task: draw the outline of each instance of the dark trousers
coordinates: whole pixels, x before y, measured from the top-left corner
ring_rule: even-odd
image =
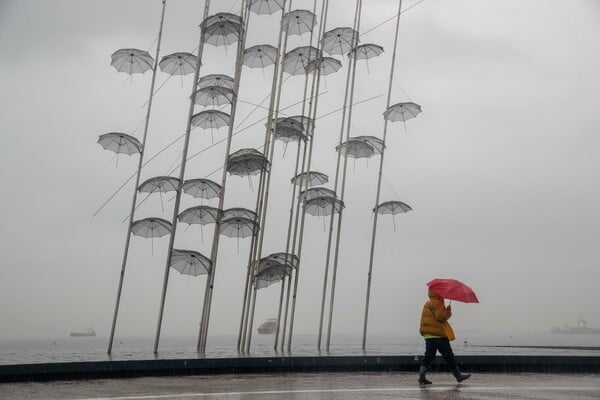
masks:
[[[454,356],[449,340],[446,338],[433,338],[425,340],[426,344],[425,356],[422,360],[421,365],[429,369],[429,368],[435,357],[437,351],[439,351],[451,370],[457,369],[457,365]]]

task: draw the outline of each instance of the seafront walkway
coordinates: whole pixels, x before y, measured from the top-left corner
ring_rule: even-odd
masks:
[[[346,400],[373,399],[377,400],[398,399],[454,400],[539,399],[600,399],[600,376],[596,374],[476,373],[467,381],[458,385],[448,372],[430,373],[429,377],[435,384],[421,388],[416,381],[416,374],[411,372],[326,372],[319,373],[233,374],[169,377],[152,377],[109,380],[88,380],[20,383],[0,383],[0,399],[5,400],[27,399],[34,400],[157,400],[168,399],[191,400],[195,399],[210,400]]]

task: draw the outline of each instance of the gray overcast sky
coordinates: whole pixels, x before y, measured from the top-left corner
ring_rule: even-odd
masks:
[[[557,1],[539,0],[425,0],[403,15],[393,101],[413,101],[423,105],[423,113],[406,125],[391,126],[384,175],[383,200],[395,199],[394,192],[415,211],[396,218],[396,233],[390,219],[381,218],[374,276],[370,326],[373,333],[415,333],[428,279],[451,276],[468,282],[478,293],[481,305],[455,305],[455,330],[509,331],[546,330],[584,316],[592,326],[600,326],[597,297],[600,226],[600,122],[598,118],[600,77],[600,3],[594,0]],[[63,337],[71,330],[93,325],[100,335],[108,335],[118,279],[132,186],[128,186],[94,219],[92,213],[136,169],[136,157],[115,159],[96,143],[98,135],[112,131],[131,132],[143,118],[151,73],[129,79],[109,65],[111,52],[128,46],[152,51],[160,14],[160,1],[1,0],[0,5],[0,162],[2,222],[0,226],[0,337]],[[378,160],[350,162],[334,325],[334,333],[361,333],[371,220]],[[150,241],[134,237],[127,271],[117,335],[153,335],[168,239]],[[222,240],[210,333],[236,333],[249,241]],[[321,219],[308,220],[298,303],[296,332],[316,333],[326,238]],[[148,154],[153,154],[184,132],[191,77],[169,79],[156,97],[148,141]],[[163,335],[196,335],[205,278],[189,278],[171,273]],[[266,228],[266,252],[283,251],[295,146],[276,145],[271,207]],[[195,49],[203,2],[199,0],[177,0],[168,3],[162,54]],[[357,72],[357,101],[385,93],[393,36],[393,22],[362,36],[361,40],[385,46],[385,55],[360,66]],[[317,121],[314,168],[334,176],[336,144],[341,115],[335,114]],[[381,135],[385,97],[356,107],[352,134]],[[244,69],[240,98],[258,103],[269,92],[272,67],[264,71]],[[342,106],[345,69],[326,79],[319,115]],[[202,73],[232,73],[234,47],[207,49]],[[398,4],[392,0],[366,0],[362,32],[394,14]],[[204,177],[222,163],[224,145],[219,145],[190,162],[188,177]],[[248,44],[273,43],[279,16],[252,18]],[[255,207],[248,179],[230,178],[225,206]],[[182,149],[178,144],[145,168],[142,179],[166,173]],[[346,0],[332,0],[329,28],[352,25],[352,11]],[[193,227],[177,236],[177,247],[196,249],[208,255],[210,240],[200,241],[200,228]],[[274,286],[259,293],[257,321],[275,314],[279,288]],[[234,138],[233,149],[261,146],[264,128],[261,123]],[[164,213],[156,197],[139,207],[139,216],[171,217],[172,195],[166,195]],[[288,79],[281,104],[290,105],[301,98],[302,78]],[[211,144],[211,136],[196,129],[191,142],[192,154]],[[237,8],[234,0],[218,0],[213,12]],[[312,8],[312,0],[295,0],[295,8]],[[290,46],[306,45],[308,36],[292,38]],[[262,109],[249,117],[247,124],[266,117]],[[244,116],[253,108],[244,104],[237,115]],[[158,85],[168,77],[160,72]]]

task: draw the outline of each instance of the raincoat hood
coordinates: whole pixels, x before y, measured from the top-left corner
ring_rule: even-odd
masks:
[[[438,300],[445,300],[442,297],[435,293],[430,290],[428,290],[428,297],[433,300],[433,299]]]

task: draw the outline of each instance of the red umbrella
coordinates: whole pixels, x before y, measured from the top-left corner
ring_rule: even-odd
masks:
[[[434,279],[427,283],[427,285],[431,291],[445,299],[458,301],[466,303],[479,303],[477,297],[471,288],[462,282],[454,279]]]

